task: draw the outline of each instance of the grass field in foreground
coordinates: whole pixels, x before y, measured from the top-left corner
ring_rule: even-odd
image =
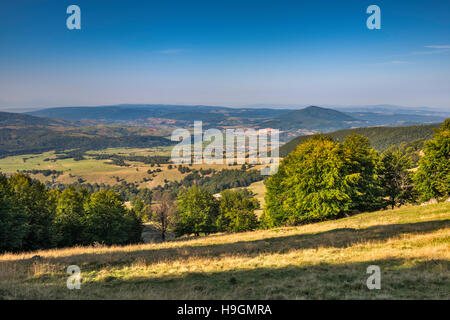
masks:
[[[136,245],[121,247],[83,247],[35,252],[24,254],[0,254],[0,298],[9,299],[248,299],[448,299],[450,291],[450,202],[420,207],[405,207],[400,209],[360,214],[343,219],[301,226],[235,234],[221,234],[193,239],[154,244]],[[80,291],[66,289],[66,267],[74,264],[81,267],[82,282]],[[366,271],[369,265],[378,265],[381,269],[381,290],[369,290],[366,285],[367,276]],[[42,258],[33,262],[30,258],[37,254]]]

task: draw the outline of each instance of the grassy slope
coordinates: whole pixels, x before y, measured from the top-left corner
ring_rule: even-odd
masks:
[[[384,298],[415,299],[433,298],[448,299],[450,284],[449,274],[450,262],[450,202],[422,207],[407,207],[394,210],[361,214],[339,220],[302,226],[236,234],[224,234],[172,242],[121,247],[74,248],[15,255],[7,254],[0,256],[0,298],[93,299],[105,298],[120,299],[229,299],[324,299],[380,299]],[[67,290],[65,269],[72,264],[80,265],[83,278],[81,290]],[[382,273],[381,290],[368,290],[365,284],[368,276],[365,271],[369,265],[379,265]],[[38,253],[43,259],[33,263],[29,258]]]

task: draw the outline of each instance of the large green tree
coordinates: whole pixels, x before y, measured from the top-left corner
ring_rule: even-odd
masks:
[[[12,193],[15,209],[23,212],[26,216],[26,222],[28,229],[23,241],[23,249],[28,250],[33,250],[43,248],[49,248],[55,246],[53,234],[54,202],[49,198],[49,193],[44,184],[23,174],[19,173],[13,175],[8,181],[9,187]]]
[[[382,206],[381,198],[382,190],[379,184],[379,179],[377,172],[379,161],[379,155],[370,145],[369,139],[361,135],[355,134],[351,134],[346,136],[342,144],[343,155],[344,159],[345,167],[344,175],[350,187],[350,195],[351,200],[349,209],[353,210],[364,211],[378,209]]]
[[[379,206],[381,194],[376,172],[378,159],[377,153],[370,147],[367,139],[361,136],[353,135],[344,140],[342,144],[325,135],[316,135],[301,144],[283,160],[277,173],[269,178],[266,183],[266,207],[262,218],[264,227],[271,227],[286,224],[295,224],[328,219],[357,210],[370,210]]]
[[[70,187],[61,192],[54,190],[52,195],[56,198],[56,212],[54,221],[55,239],[58,246],[70,246],[84,244],[90,244],[86,242],[86,235],[84,234],[86,226],[86,215],[84,209],[84,203],[90,197],[86,189],[77,190],[73,187]]]
[[[449,197],[450,193],[450,119],[446,119],[441,128],[436,130],[433,139],[426,142],[425,146],[424,155],[419,161],[419,167],[414,177],[415,185],[423,200],[429,200],[430,198],[445,199]]]
[[[254,211],[259,208],[259,203],[257,199],[251,196],[247,189],[234,191],[232,190],[225,190],[220,193],[221,195],[219,207],[219,216],[217,220],[218,231],[239,232],[253,230],[258,227],[258,220]]]
[[[216,231],[216,220],[218,213],[218,202],[211,193],[195,185],[180,193],[176,201],[177,209],[175,232],[178,236],[185,234],[193,234],[198,235],[202,233],[207,234],[212,233]]]
[[[90,195],[89,199],[85,202],[84,207],[86,214],[86,226],[84,234],[84,242],[89,243],[99,242],[109,245],[114,244],[120,244],[135,243],[141,241],[142,222],[135,214],[133,210],[128,210],[125,208],[121,197],[112,191],[107,191],[104,190]]]
[[[278,172],[266,181],[266,205],[263,217],[263,222],[266,227],[271,227],[286,224],[294,224],[309,221],[321,220],[338,215],[343,212],[349,210],[350,206],[349,186],[344,176],[345,166],[341,145],[330,138],[322,135],[317,135],[301,144],[281,162]]]

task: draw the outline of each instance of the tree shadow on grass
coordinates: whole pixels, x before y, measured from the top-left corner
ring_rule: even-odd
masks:
[[[408,259],[394,258],[369,261],[346,263],[288,266],[280,268],[255,268],[248,270],[237,270],[207,273],[189,272],[179,275],[168,275],[160,277],[145,277],[141,276],[124,279],[111,277],[106,277],[101,281],[82,283],[82,290],[67,290],[62,283],[41,283],[27,289],[26,296],[20,296],[20,289],[16,298],[79,299],[257,299],[418,299],[448,299],[450,283],[449,273],[450,269],[450,260],[433,260],[421,261]],[[367,280],[370,275],[366,272],[369,265],[378,265],[381,271],[381,290],[368,290]],[[45,290],[49,292],[50,297],[44,293]]]
[[[192,245],[187,244],[176,248],[152,248],[127,252],[128,251],[117,249],[111,252],[78,254],[60,257],[42,257],[40,263],[62,264],[67,266],[71,264],[83,265],[89,269],[90,265],[94,268],[112,263],[116,265],[128,264],[139,259],[150,265],[162,261],[185,260],[191,257],[201,258],[203,257],[216,258],[227,255],[253,257],[260,254],[283,253],[293,250],[325,248],[343,248],[371,241],[383,241],[406,234],[417,234],[435,231],[441,229],[450,227],[450,219],[402,224],[379,225],[361,229],[345,228],[340,228],[322,232],[271,237],[258,240],[244,241],[218,244],[200,245],[202,244]],[[19,262],[27,264],[33,262],[29,260],[10,260],[0,262],[0,264]]]

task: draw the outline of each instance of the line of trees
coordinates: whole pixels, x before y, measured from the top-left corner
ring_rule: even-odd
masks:
[[[22,173],[17,173],[9,177],[0,174],[0,252],[7,251],[14,252],[100,243],[108,245],[140,243],[144,220],[153,221],[161,232],[161,237],[164,242],[167,231],[172,231],[178,236],[189,234],[197,235],[218,232],[239,232],[257,229],[260,225],[254,210],[259,209],[259,203],[247,189],[237,190],[223,190],[217,199],[207,189],[194,185],[182,190],[175,197],[169,190],[156,190],[151,194],[142,194],[135,199],[133,209],[127,209],[121,196],[112,190],[101,190],[91,193],[87,188],[81,187],[69,186],[62,190],[48,188],[42,183]]]
[[[206,189],[195,185],[183,190],[175,198],[168,190],[160,190],[155,192],[153,196],[154,204],[145,206],[140,200],[136,201],[135,208],[140,211],[142,216],[145,216],[156,224],[160,231],[162,240],[165,240],[166,232],[170,230],[174,232],[176,236],[189,235],[211,234],[217,232],[238,232],[254,230],[259,227],[259,222],[254,211],[259,208],[259,202],[247,189],[235,190],[225,190],[221,192],[219,197],[215,197]]]
[[[43,152],[54,150],[80,149],[81,150],[100,150],[112,147],[147,148],[155,146],[169,146],[175,143],[164,137],[157,136],[137,135],[133,134],[124,136],[117,136],[115,137],[84,133],[77,130],[68,130],[66,131],[54,130],[50,127],[25,127],[27,128],[18,127],[14,128],[2,127],[0,130],[0,158],[16,155],[27,154],[39,154]],[[81,160],[82,158],[82,152],[73,156]]]
[[[206,169],[208,170],[201,169],[199,170],[194,169],[180,181],[171,181],[162,186],[155,187],[155,190],[169,190],[172,194],[177,194],[182,190],[195,185],[199,186],[213,194],[220,192],[223,190],[242,187],[246,187],[255,182],[263,180],[265,177],[260,174],[259,170],[248,170],[244,167],[240,169],[225,169],[218,171]]]
[[[21,173],[17,173],[8,178],[4,175],[0,175],[0,251],[21,251],[80,245],[90,245],[96,243],[102,243],[107,245],[136,243],[141,241],[142,225],[142,220],[135,210],[130,210],[125,207],[121,197],[116,192],[103,190],[95,193],[90,193],[85,189],[77,189],[70,187],[62,191],[47,189],[44,184]]]
[[[447,200],[450,192],[450,119],[447,119],[440,129],[435,130],[434,139],[425,142],[424,156],[419,160],[419,166],[415,174],[412,169],[414,162],[404,148],[392,147],[381,154],[370,147],[368,138],[355,134],[348,135],[342,143],[329,136],[317,135],[307,140],[301,144],[283,160],[277,173],[267,180],[266,207],[262,219],[263,226],[268,227],[290,224],[297,224],[330,219],[362,211],[369,211],[384,208],[388,206],[392,207],[419,200],[428,200],[432,198],[439,200]]]
[[[31,170],[23,170],[19,171],[22,172],[26,174],[41,174],[46,177],[51,176],[56,177],[63,174],[63,171],[46,169],[44,170],[33,169]]]

